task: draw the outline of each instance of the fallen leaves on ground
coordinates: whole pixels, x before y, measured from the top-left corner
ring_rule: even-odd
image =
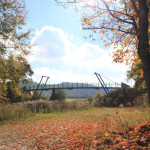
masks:
[[[117,121],[118,112],[116,115],[115,121],[107,118],[100,119],[96,118],[92,119],[70,118],[53,118],[45,120],[32,121],[24,122],[16,124],[11,124],[0,126],[0,149],[4,149],[8,150],[12,149],[17,150],[22,149],[26,150],[26,149],[30,150],[39,149],[49,150],[68,149],[68,150],[75,149],[84,150],[89,149],[93,150],[104,149],[116,149],[120,150],[125,149],[139,149],[148,150],[150,141],[150,120],[143,123],[130,126],[125,126],[125,124],[122,125],[119,116]]]

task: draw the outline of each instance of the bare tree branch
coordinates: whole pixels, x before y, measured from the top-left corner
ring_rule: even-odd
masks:
[[[128,24],[132,24],[133,26],[133,22],[130,22],[122,19],[114,15],[110,10],[108,5],[105,0],[101,0],[104,4],[108,11],[110,15],[121,22],[128,23]]]
[[[133,26],[136,32],[137,35],[138,32],[138,27],[136,22],[134,16],[132,18],[133,22]]]
[[[138,8],[137,8],[135,3],[134,0],[131,0],[133,7],[138,17],[139,17],[139,12]]]
[[[113,30],[125,33],[133,35],[135,35],[137,34],[131,31],[123,30],[119,28],[118,29],[114,28],[112,28],[101,26],[103,27],[86,27],[81,29],[86,30],[91,30],[102,29]]]

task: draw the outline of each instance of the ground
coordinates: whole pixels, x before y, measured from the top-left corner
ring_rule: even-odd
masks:
[[[61,149],[89,149],[93,150],[100,149],[139,149],[148,149],[150,140],[150,127],[149,110],[141,108],[91,108],[93,109],[79,111],[63,112],[56,113],[50,114],[38,114],[36,117],[29,120],[4,124],[1,124],[0,129],[0,149],[2,150],[19,149],[23,150],[44,149],[56,150]]]

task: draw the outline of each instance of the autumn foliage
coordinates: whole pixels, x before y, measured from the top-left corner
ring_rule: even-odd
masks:
[[[124,108],[121,109],[117,108],[113,109],[109,108],[94,109],[82,111],[66,112],[57,116],[56,115],[48,119],[39,118],[39,120],[27,121],[20,123],[14,123],[0,126],[0,149],[13,149],[11,148],[20,149],[43,149],[47,150],[70,149],[75,149],[86,150],[93,149],[91,150],[102,149],[102,150],[109,149],[116,149],[120,150],[125,149],[142,149],[148,150],[150,139],[150,122],[146,113],[146,109]]]
[[[27,14],[26,8],[24,0],[1,0],[0,3],[0,96],[6,97],[10,99],[10,102],[16,102],[21,101],[25,99],[24,95],[21,89],[21,82],[23,83],[28,82],[33,73],[33,72],[30,65],[27,61],[27,56],[29,56],[30,52],[31,45],[30,40],[30,30],[29,28],[26,32],[23,28],[26,24]]]

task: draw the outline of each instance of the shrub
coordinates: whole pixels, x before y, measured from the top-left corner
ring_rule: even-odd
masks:
[[[137,90],[136,90],[133,88],[122,88],[111,92],[104,96],[99,98],[99,100],[97,100],[96,105],[97,106],[115,107],[117,107],[121,104],[123,104],[125,106],[132,106],[134,105],[134,101],[136,97],[140,95],[141,92]]]
[[[145,106],[143,107],[148,106],[148,95],[149,94],[145,93],[143,94],[142,94],[136,97],[134,101],[134,105],[137,106]]]
[[[92,104],[90,105],[88,101],[74,101],[70,102],[62,101],[57,101],[41,100],[37,100],[35,101],[30,101],[24,102],[24,105],[30,110],[34,113],[48,113],[56,111],[72,110],[75,109],[86,109],[91,106],[92,106]]]
[[[88,109],[88,108],[93,105],[88,103],[90,102],[86,101],[71,101],[73,102],[58,101],[40,100],[37,100],[33,101],[27,101],[15,103],[5,104],[0,104],[0,120],[1,122],[7,120],[17,120],[24,119],[28,117],[32,116],[36,113],[49,113],[58,111],[60,112],[68,110],[72,110],[76,109],[80,110],[84,109]]]

